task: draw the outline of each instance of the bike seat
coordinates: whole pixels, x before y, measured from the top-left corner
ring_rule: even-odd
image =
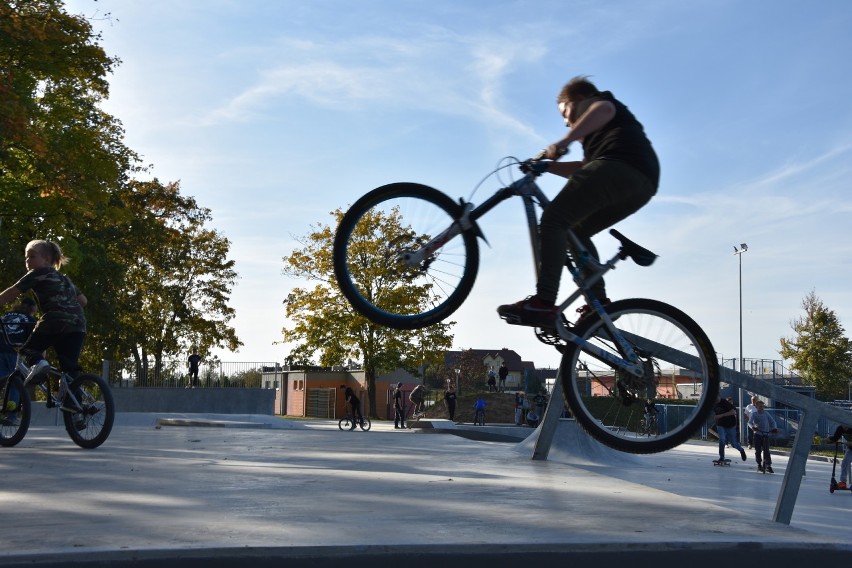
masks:
[[[657,257],[656,254],[630,240],[615,229],[610,229],[610,234],[620,241],[621,245],[619,257],[623,259],[630,258],[639,266],[651,266]]]

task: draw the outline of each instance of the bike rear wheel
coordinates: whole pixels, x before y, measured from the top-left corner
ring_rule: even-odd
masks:
[[[80,409],[74,413],[61,410],[66,430],[72,441],[79,446],[86,449],[93,449],[104,443],[110,434],[114,422],[115,408],[112,393],[107,383],[99,376],[85,372],[72,381],[68,388],[73,393],[80,405]]]
[[[624,452],[643,454],[665,451],[687,441],[706,420],[714,405],[719,389],[718,361],[712,345],[704,332],[690,317],[670,305],[653,300],[629,299],[606,305],[606,312],[643,362],[645,375],[637,377],[590,353],[586,348],[572,343],[567,346],[562,360],[560,373],[566,402],[573,416],[582,428],[605,445]],[[598,315],[594,313],[579,321],[573,332],[604,351],[608,357],[623,359],[620,347],[612,338]],[[663,411],[657,416],[656,435],[650,437],[641,435],[640,422],[643,416],[643,400],[653,399]],[[690,391],[688,399],[677,388]]]
[[[342,218],[335,235],[333,254],[335,275],[341,291],[355,310],[373,322],[396,329],[419,329],[442,321],[458,309],[470,292],[476,277],[479,259],[478,244],[473,230],[467,230],[443,243],[438,243],[418,263],[406,262],[429,242],[451,226],[461,216],[462,206],[437,190],[427,186],[411,183],[394,183],[374,189],[356,201]]]
[[[0,392],[7,393],[2,397],[0,411],[0,446],[7,447],[15,446],[26,436],[31,420],[31,401],[23,385],[23,381],[17,373],[0,380]]]
[[[359,425],[362,431],[369,431],[371,428],[371,422],[369,418],[365,416],[364,416]]]

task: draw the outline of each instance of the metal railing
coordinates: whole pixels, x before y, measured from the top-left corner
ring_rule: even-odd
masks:
[[[280,369],[281,365],[274,362],[224,362],[218,361],[200,364],[197,381],[192,380],[187,362],[184,360],[171,359],[161,361],[159,365],[152,361],[137,365],[134,361],[103,361],[102,374],[114,388],[187,388],[191,387],[202,388],[262,388],[262,374]]]

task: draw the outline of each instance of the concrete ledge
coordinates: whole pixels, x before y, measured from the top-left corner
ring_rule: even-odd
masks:
[[[272,427],[267,423],[219,420],[171,418],[157,418],[157,426],[178,426],[201,427],[241,428],[250,428],[263,429]]]

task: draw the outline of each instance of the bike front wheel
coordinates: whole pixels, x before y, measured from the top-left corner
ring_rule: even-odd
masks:
[[[86,449],[93,449],[104,443],[109,436],[114,423],[115,407],[111,390],[105,380],[95,374],[85,373],[80,375],[70,383],[68,389],[74,396],[79,404],[75,411],[62,410],[63,417],[66,430],[72,441],[79,446]],[[71,403],[69,402],[63,407],[70,408]]]
[[[427,186],[411,183],[394,183],[374,189],[356,201],[341,219],[336,232],[333,248],[334,271],[340,290],[355,310],[371,321],[395,329],[419,329],[442,321],[458,309],[471,291],[478,270],[479,254],[475,231],[469,228],[454,235],[453,226],[462,214],[462,206],[437,190]]]
[[[339,420],[338,426],[341,431],[349,431],[354,430],[355,426],[354,422],[351,418],[347,416]]]
[[[16,373],[0,381],[0,393],[5,391],[6,395],[0,401],[4,405],[0,409],[0,446],[7,447],[15,446],[23,439],[27,432],[31,421],[31,402],[29,396],[24,387],[21,378]]]
[[[603,444],[624,452],[646,454],[668,450],[688,440],[705,422],[715,403],[719,388],[718,364],[715,352],[706,334],[690,317],[670,305],[653,300],[631,299],[614,302],[605,308],[614,325],[641,360],[644,371],[643,376],[637,376],[616,366],[612,361],[624,358],[623,350],[618,341],[614,340],[600,316],[593,314],[580,320],[573,332],[591,345],[601,348],[603,354],[595,353],[585,344],[570,343],[564,352],[560,372],[565,400],[574,418],[583,429]],[[640,423],[643,417],[643,401],[652,399],[663,410],[657,417],[655,436],[642,436]]]

